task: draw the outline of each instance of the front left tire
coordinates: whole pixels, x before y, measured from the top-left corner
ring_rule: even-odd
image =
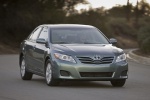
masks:
[[[26,65],[24,57],[21,58],[20,70],[20,74],[22,79],[25,80],[31,80],[33,75],[32,73],[27,71],[26,69]]]
[[[112,86],[117,87],[123,87],[126,81],[126,79],[123,79],[119,80],[112,80],[111,82]]]
[[[52,67],[50,61],[51,60],[47,60],[46,64],[45,77],[46,82],[48,86],[55,86],[59,85],[59,81],[55,79],[54,80]]]

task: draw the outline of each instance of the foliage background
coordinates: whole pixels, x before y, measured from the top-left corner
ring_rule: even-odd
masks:
[[[90,8],[91,9],[87,10],[82,9],[80,12],[74,9],[76,5],[80,3],[85,4],[89,3],[85,0],[1,0],[0,3],[0,38],[1,36],[0,43],[0,47],[1,51],[0,52],[7,51],[5,48],[8,47],[14,48],[14,50],[19,47],[20,42],[27,37],[34,28],[41,24],[70,24],[68,23],[75,24],[85,24],[92,25],[100,29],[107,37],[111,38],[111,37],[115,38],[119,41],[118,42],[117,46],[124,48],[131,48],[140,47],[141,51],[148,54],[150,53],[150,5],[145,1],[147,0],[139,0],[141,1],[137,3],[136,7],[129,3],[129,0],[127,0],[127,5],[123,5],[115,6],[114,7],[110,9],[106,9],[102,7],[94,9]]]

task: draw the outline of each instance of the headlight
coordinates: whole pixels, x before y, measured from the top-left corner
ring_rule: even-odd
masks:
[[[126,54],[125,53],[120,55],[119,55],[116,60],[116,62],[118,62],[126,60]]]
[[[75,63],[77,62],[70,56],[58,53],[54,53],[55,58],[58,59],[70,62]]]

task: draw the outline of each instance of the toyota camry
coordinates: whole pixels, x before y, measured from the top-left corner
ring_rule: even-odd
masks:
[[[93,26],[88,25],[68,24],[49,24],[47,25],[41,25],[35,28],[27,38],[21,43],[20,48],[20,52],[19,61],[21,78],[24,80],[31,80],[33,75],[34,74],[39,75],[45,77],[46,84],[50,86],[54,86],[57,85],[64,80],[87,81],[109,81],[114,86],[120,87],[124,86],[125,82],[128,77],[128,64],[126,60],[126,56],[123,50],[113,45],[118,41],[113,38],[109,39],[97,28]]]

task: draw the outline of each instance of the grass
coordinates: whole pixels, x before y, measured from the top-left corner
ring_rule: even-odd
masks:
[[[138,49],[138,50],[133,51],[133,53],[135,53],[137,55],[150,58],[150,53],[148,54],[146,54],[142,52]]]
[[[18,54],[19,52],[19,48],[14,47],[14,46],[2,43],[0,43],[0,54]]]

